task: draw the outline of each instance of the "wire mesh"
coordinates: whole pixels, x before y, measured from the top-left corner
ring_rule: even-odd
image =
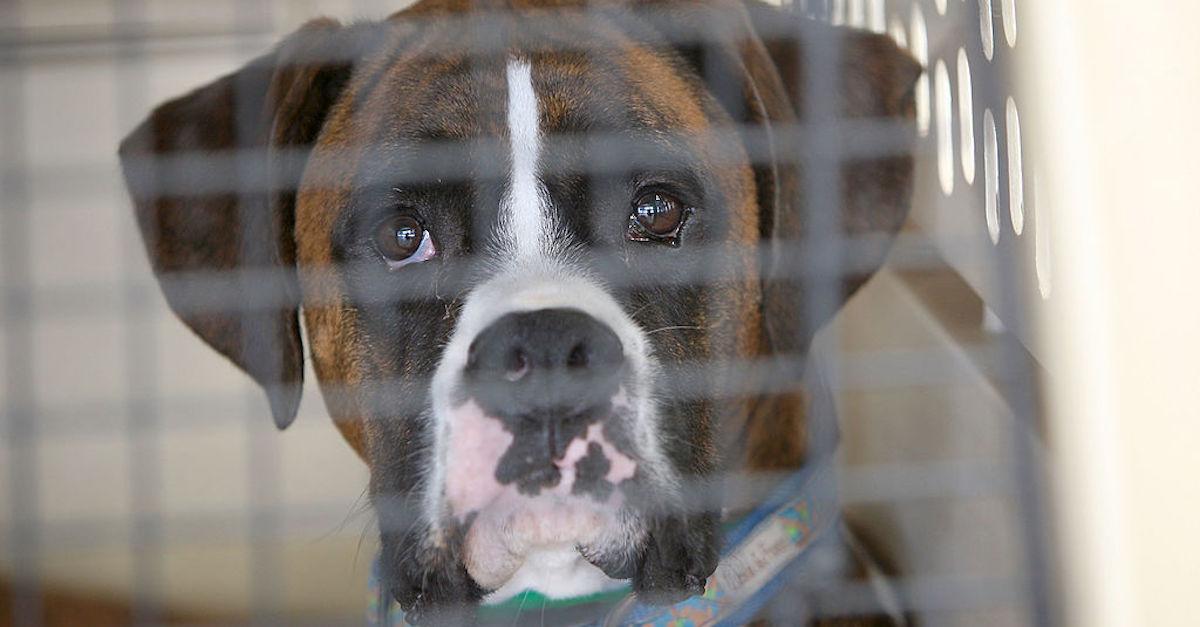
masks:
[[[7,587],[3,620],[16,625],[66,624],[77,603],[91,619],[113,614],[118,622],[361,622],[371,555],[378,547],[365,467],[334,430],[325,408],[361,398],[366,389],[429,387],[432,371],[316,388],[310,366],[297,425],[277,434],[261,391],[184,329],[176,317],[236,314],[244,325],[299,301],[296,286],[372,270],[351,259],[336,267],[282,269],[260,255],[252,232],[267,229],[259,204],[263,195],[295,192],[306,173],[307,145],[276,150],[268,166],[258,145],[131,158],[124,167],[158,195],[238,195],[239,267],[153,275],[144,244],[118,173],[115,146],[154,105],[241,66],[312,16],[381,18],[402,7],[375,1],[173,3],[116,1],[0,4],[0,268],[3,272],[0,344],[3,402],[0,581]],[[1036,164],[1021,158],[1021,129],[1011,77],[1019,20],[1015,0],[798,0],[783,9],[811,20],[888,34],[925,66],[915,90],[915,122],[843,117],[837,100],[843,51],[831,35],[812,35],[804,79],[802,121],[770,127],[740,121],[705,132],[717,168],[773,159],[799,166],[804,235],[733,249],[721,242],[679,246],[673,274],[620,271],[652,263],[657,250],[580,252],[613,292],[689,291],[737,280],[744,265],[775,269],[774,278],[805,286],[805,301],[789,327],[816,339],[770,355],[730,356],[662,365],[674,400],[719,401],[795,390],[800,372],[817,370],[839,409],[841,444],[812,437],[809,459],[838,456],[840,499],[850,521],[879,553],[907,617],[919,624],[1048,624],[1057,617],[1043,498],[1042,441],[1031,309],[1051,293],[1036,191]],[[844,165],[905,155],[912,149],[916,161],[912,216],[898,235],[845,233],[840,222]],[[509,173],[507,138],[444,138],[424,144],[420,159],[397,166],[382,155],[356,175],[357,188],[420,186],[436,180],[503,180]],[[586,154],[587,176],[621,176],[640,169],[675,167],[698,138],[683,131],[633,136],[618,129],[543,137],[543,154]],[[356,308],[421,306],[431,295],[411,285],[430,281],[458,307],[488,266],[464,265],[407,268],[405,281],[354,294]],[[772,623],[851,615],[877,608],[878,589],[861,581],[831,581],[763,614]],[[408,18],[412,32],[460,28],[482,60],[506,52],[502,8]],[[700,21],[679,20],[671,6],[642,14],[670,46],[717,47],[729,25],[727,11],[700,12]],[[720,494],[697,481],[698,500],[736,510],[755,505],[783,475],[732,469]],[[257,141],[261,101],[235,98],[235,136]],[[891,246],[885,267],[841,313],[843,281],[874,270],[873,252]],[[604,38],[554,39],[559,51],[596,56],[614,53]],[[549,10],[523,16],[523,27],[555,31],[563,17]],[[797,36],[783,20],[755,26],[764,41]],[[580,175],[576,161],[540,163],[545,177]],[[304,308],[343,306],[345,295],[304,294]],[[703,78],[720,89],[737,89],[715,64]],[[425,47],[428,58],[461,52],[457,41]],[[245,336],[246,352],[264,351],[260,337]],[[651,333],[686,334],[665,320]],[[326,162],[361,158],[326,150]],[[426,410],[422,397],[395,412]],[[626,300],[629,312],[652,301]],[[484,198],[475,211],[496,213]]]

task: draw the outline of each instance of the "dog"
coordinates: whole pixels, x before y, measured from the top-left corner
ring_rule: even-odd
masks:
[[[812,456],[798,369],[816,329],[879,267],[908,211],[912,180],[914,85],[923,68],[883,35],[821,25],[752,0],[613,0],[424,0],[380,22],[345,25],[326,19],[314,20],[244,68],[157,107],[118,150],[148,255],[169,304],[188,327],[262,386],[279,429],[293,421],[300,400],[305,344],[327,407],[342,435],[370,468],[369,494],[380,524],[382,582],[411,621],[464,619],[452,611],[534,590],[552,598],[599,592],[627,582],[639,598],[663,604],[701,593],[719,561],[721,516],[737,509],[721,499],[721,479],[729,474],[797,470]],[[847,143],[821,130],[877,128],[889,138],[884,150],[827,154]],[[818,232],[847,238],[840,248]]]

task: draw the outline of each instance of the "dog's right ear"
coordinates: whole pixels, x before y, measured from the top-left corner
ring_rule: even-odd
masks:
[[[839,145],[840,140],[825,140],[819,151],[849,149],[834,160],[813,152],[815,142],[784,140],[783,158],[776,171],[775,189],[779,190],[772,212],[763,214],[764,234],[772,260],[764,269],[763,304],[767,337],[773,352],[793,355],[806,354],[813,334],[880,268],[911,206],[916,138],[915,121],[915,92],[923,68],[888,36],[855,29],[828,25],[756,0],[743,0],[750,20],[775,71],[802,133],[815,137],[812,131],[826,125],[852,128],[857,146]],[[805,170],[813,168],[822,173],[832,192],[821,204],[809,205],[820,194]],[[819,240],[845,242],[820,251],[821,261],[814,263],[812,247]],[[814,97],[824,102],[825,111],[809,111]],[[763,208],[773,206],[764,198]]]
[[[295,191],[310,148],[350,76],[354,64],[373,37],[372,24],[345,28],[333,20],[314,20],[283,41],[274,51],[254,60],[240,70],[160,106],[122,142],[119,152],[124,175],[153,270],[172,309],[205,342],[235,363],[266,390],[276,426],[288,427],[297,413],[302,387],[303,351],[298,318],[299,299],[295,265],[294,210]]]

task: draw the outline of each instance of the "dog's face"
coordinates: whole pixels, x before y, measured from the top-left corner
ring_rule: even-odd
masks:
[[[546,591],[554,595],[591,592],[607,578],[632,580],[637,591],[673,596],[698,592],[716,564],[716,500],[691,498],[736,450],[764,465],[753,440],[798,441],[802,415],[768,421],[747,445],[743,433],[760,395],[747,393],[744,369],[761,356],[797,357],[822,314],[805,305],[805,282],[784,267],[800,258],[785,245],[805,237],[799,160],[800,28],[762,38],[754,26],[783,17],[769,8],[734,4],[480,9],[426,1],[382,24],[347,28],[316,22],[240,73],[163,106],[123,145],[126,173],[155,266],[171,304],[200,335],[265,385],[280,427],[294,417],[302,362],[296,304],[303,304],[310,352],[327,404],[345,435],[371,467],[371,496],[379,516],[386,579],[403,606],[420,609],[520,590],[547,563],[572,554],[592,570]],[[918,68],[883,38],[838,35],[833,48],[847,72],[837,100],[845,117],[904,117]],[[870,155],[841,170],[845,232],[895,231],[906,207],[909,163],[905,155]],[[248,188],[202,189],[247,178],[238,167],[222,162],[186,179],[200,186],[164,192],[163,154],[232,149],[263,153],[264,167]],[[243,270],[231,291],[244,307],[249,294],[279,296],[241,312],[189,308],[188,281],[171,282],[171,272]],[[871,273],[883,252],[876,246],[837,284],[838,301]],[[245,272],[269,271],[260,286],[247,286]],[[778,454],[794,464],[803,452],[798,444]]]
[[[513,29],[509,40],[491,49],[472,49],[468,24],[452,21],[424,29],[371,84],[360,109],[336,108],[311,155],[295,213],[300,225],[331,218],[333,226],[303,233],[297,244],[300,269],[335,268],[337,311],[310,309],[309,327],[316,338],[314,360],[319,370],[347,373],[367,383],[354,411],[373,470],[373,495],[416,495],[380,508],[385,550],[410,551],[414,539],[386,530],[408,526],[397,518],[417,516],[429,542],[446,542],[442,534],[461,533],[466,570],[484,590],[503,587],[532,551],[565,546],[617,576],[629,577],[646,529],[645,506],[679,500],[682,485],[708,473],[714,462],[712,427],[720,402],[686,375],[717,360],[748,359],[757,348],[759,282],[755,268],[759,230],[753,173],[741,147],[720,142],[732,118],[670,49],[654,49],[617,26],[598,30],[596,19],[565,15],[546,19],[547,29],[502,17],[492,24]],[[329,344],[349,341],[351,359],[341,361]],[[315,280],[304,289],[329,289]]]

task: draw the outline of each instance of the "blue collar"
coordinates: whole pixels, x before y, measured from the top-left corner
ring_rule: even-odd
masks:
[[[784,480],[764,503],[726,532],[720,563],[708,580],[703,594],[670,606],[656,606],[639,603],[634,595],[627,594],[615,604],[598,602],[591,619],[578,620],[574,624],[613,626],[739,625],[751,620],[786,582],[799,580],[812,570],[815,547],[840,547],[837,529],[841,513],[836,496],[835,472],[829,459],[805,467]],[[398,627],[407,625],[403,612],[379,584],[378,558],[371,573],[367,623],[369,627]],[[593,618],[602,614],[606,617],[600,620]]]

